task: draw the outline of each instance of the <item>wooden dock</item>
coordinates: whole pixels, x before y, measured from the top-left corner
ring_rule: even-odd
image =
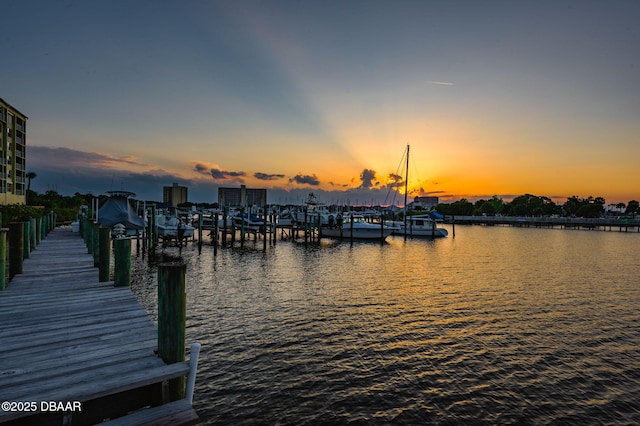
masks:
[[[446,216],[445,222],[451,224],[498,226],[530,227],[541,228],[553,228],[558,227],[564,229],[590,229],[588,230],[600,229],[606,231],[633,232],[640,233],[640,220],[634,219],[604,218],[578,218],[556,217],[522,217],[500,216]]]
[[[5,290],[0,292],[0,409],[0,423],[19,424],[83,425],[100,423],[111,418],[115,424],[195,424],[199,419],[189,401],[184,400],[168,403],[166,395],[166,381],[189,374],[189,364],[184,362],[167,365],[155,353],[158,338],[157,329],[128,288],[115,288],[112,282],[99,282],[98,270],[81,237],[69,228],[55,228],[24,261],[24,273],[15,276]]]

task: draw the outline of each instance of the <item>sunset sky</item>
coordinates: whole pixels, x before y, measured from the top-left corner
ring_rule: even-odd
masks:
[[[390,174],[403,174],[402,157],[407,144],[411,146],[409,187],[412,195],[438,195],[444,201],[497,195],[506,199],[527,193],[565,199],[571,195],[603,197],[610,203],[640,199],[640,1],[376,1],[147,1],[21,1],[2,2],[2,51],[0,96],[27,116],[27,170],[37,173],[31,188],[41,193],[51,188],[63,194],[130,190],[142,199],[162,200],[162,187],[176,182],[189,188],[190,202],[216,202],[218,186],[267,187],[271,203],[299,202],[312,190],[325,202],[389,203]]]

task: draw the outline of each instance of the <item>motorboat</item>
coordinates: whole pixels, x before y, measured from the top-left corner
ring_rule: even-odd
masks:
[[[156,226],[158,236],[164,239],[186,239],[193,238],[195,229],[194,227],[184,223],[174,215],[168,214],[161,211],[156,216],[155,226]]]
[[[437,220],[443,218],[436,212],[432,212],[428,214],[406,216],[406,225],[404,221],[393,222],[397,228],[393,235],[404,235],[414,237],[427,237],[431,238],[448,237],[448,231],[442,227],[438,227],[438,223]]]
[[[231,217],[232,220],[235,227],[239,228],[244,227],[244,229],[254,231],[262,231],[268,223],[264,219],[252,214],[248,213],[240,213],[236,215]]]
[[[356,239],[377,240],[384,240],[398,228],[386,225],[382,222],[376,223],[367,222],[362,214],[346,213],[344,216],[339,214],[334,215],[329,215],[328,220],[328,225],[322,226],[321,233],[322,237]]]
[[[119,237],[124,236],[130,237],[139,234],[145,227],[145,223],[143,219],[139,217],[129,203],[129,198],[135,196],[134,192],[122,191],[108,191],[109,197],[104,204],[98,211],[98,223],[104,227],[112,228],[112,234]]]

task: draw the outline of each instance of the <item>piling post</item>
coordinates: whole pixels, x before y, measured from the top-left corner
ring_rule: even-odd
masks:
[[[202,249],[203,223],[203,212],[201,209],[198,214],[198,252],[201,253]]]
[[[214,214],[213,212],[212,214],[213,236],[212,243],[214,247],[214,256],[218,255],[217,254],[218,238],[219,227],[218,226],[218,214],[217,210]],[[224,233],[224,222],[223,223],[223,235]],[[226,219],[223,219],[223,221],[226,221]]]
[[[455,237],[455,215],[453,215],[452,218],[452,236]]]
[[[222,246],[226,246],[226,236],[227,228],[226,223],[227,225],[227,213],[228,211],[226,207],[223,209],[222,222]]]
[[[100,262],[99,254],[100,246],[99,231],[100,225],[97,223],[92,223],[92,250],[94,261],[94,267],[99,267],[99,260]]]
[[[10,273],[9,275],[11,280],[16,274],[23,274],[23,248],[24,242],[23,238],[24,234],[22,222],[9,222],[9,254],[10,268],[9,266]]]
[[[350,243],[353,244],[353,237],[354,219],[353,214],[352,212],[350,219]]]
[[[150,216],[148,222],[148,247],[150,251],[155,249],[157,241],[156,231],[156,207],[151,205],[150,212]]]
[[[31,223],[30,219],[28,220],[23,222],[23,258],[27,260],[30,256],[31,246],[30,241],[31,243],[30,232],[30,227]]]
[[[93,254],[93,225],[95,220],[90,218],[87,222],[86,231],[86,242],[88,254]]]
[[[436,222],[435,218],[432,218],[432,237],[436,238]]]
[[[130,287],[131,278],[130,280],[131,272],[131,240],[128,238],[117,238],[113,240],[114,242],[114,250],[115,254],[114,263],[114,287]]]
[[[6,263],[7,243],[7,233],[9,232],[8,228],[2,228],[0,231],[0,291],[5,289],[7,281],[6,273],[7,261]]]
[[[37,245],[36,234],[36,224],[37,220],[35,218],[31,218],[30,221],[30,244],[32,249],[35,249]]]
[[[42,226],[42,217],[38,217],[36,222],[37,226],[36,227],[36,234],[37,244],[40,244],[42,237],[42,230],[41,232]]]
[[[98,252],[99,256],[99,282],[105,282],[109,281],[110,275],[110,235],[111,229],[106,227],[99,227],[98,233],[99,239],[99,248]]]
[[[267,246],[267,232],[268,216],[268,211],[267,209],[268,207],[265,203],[263,212],[264,222],[264,226],[262,230],[263,232],[263,252],[266,252]]]
[[[243,208],[241,208],[241,229],[240,233],[241,239],[240,244],[241,242],[241,249],[244,245],[245,239],[245,209]]]
[[[308,241],[308,209],[309,208],[305,207],[304,216],[304,241],[306,245]]]
[[[179,262],[168,262],[158,265],[158,354],[166,364],[170,364],[184,361],[185,354],[186,328],[186,297],[185,286],[186,264]],[[183,376],[169,381],[169,401],[183,399],[185,391],[185,380]]]

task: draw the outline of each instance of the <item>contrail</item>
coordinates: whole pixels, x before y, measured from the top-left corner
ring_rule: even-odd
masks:
[[[443,85],[452,86],[455,84],[450,82],[434,81],[426,81],[426,83],[430,84]]]

